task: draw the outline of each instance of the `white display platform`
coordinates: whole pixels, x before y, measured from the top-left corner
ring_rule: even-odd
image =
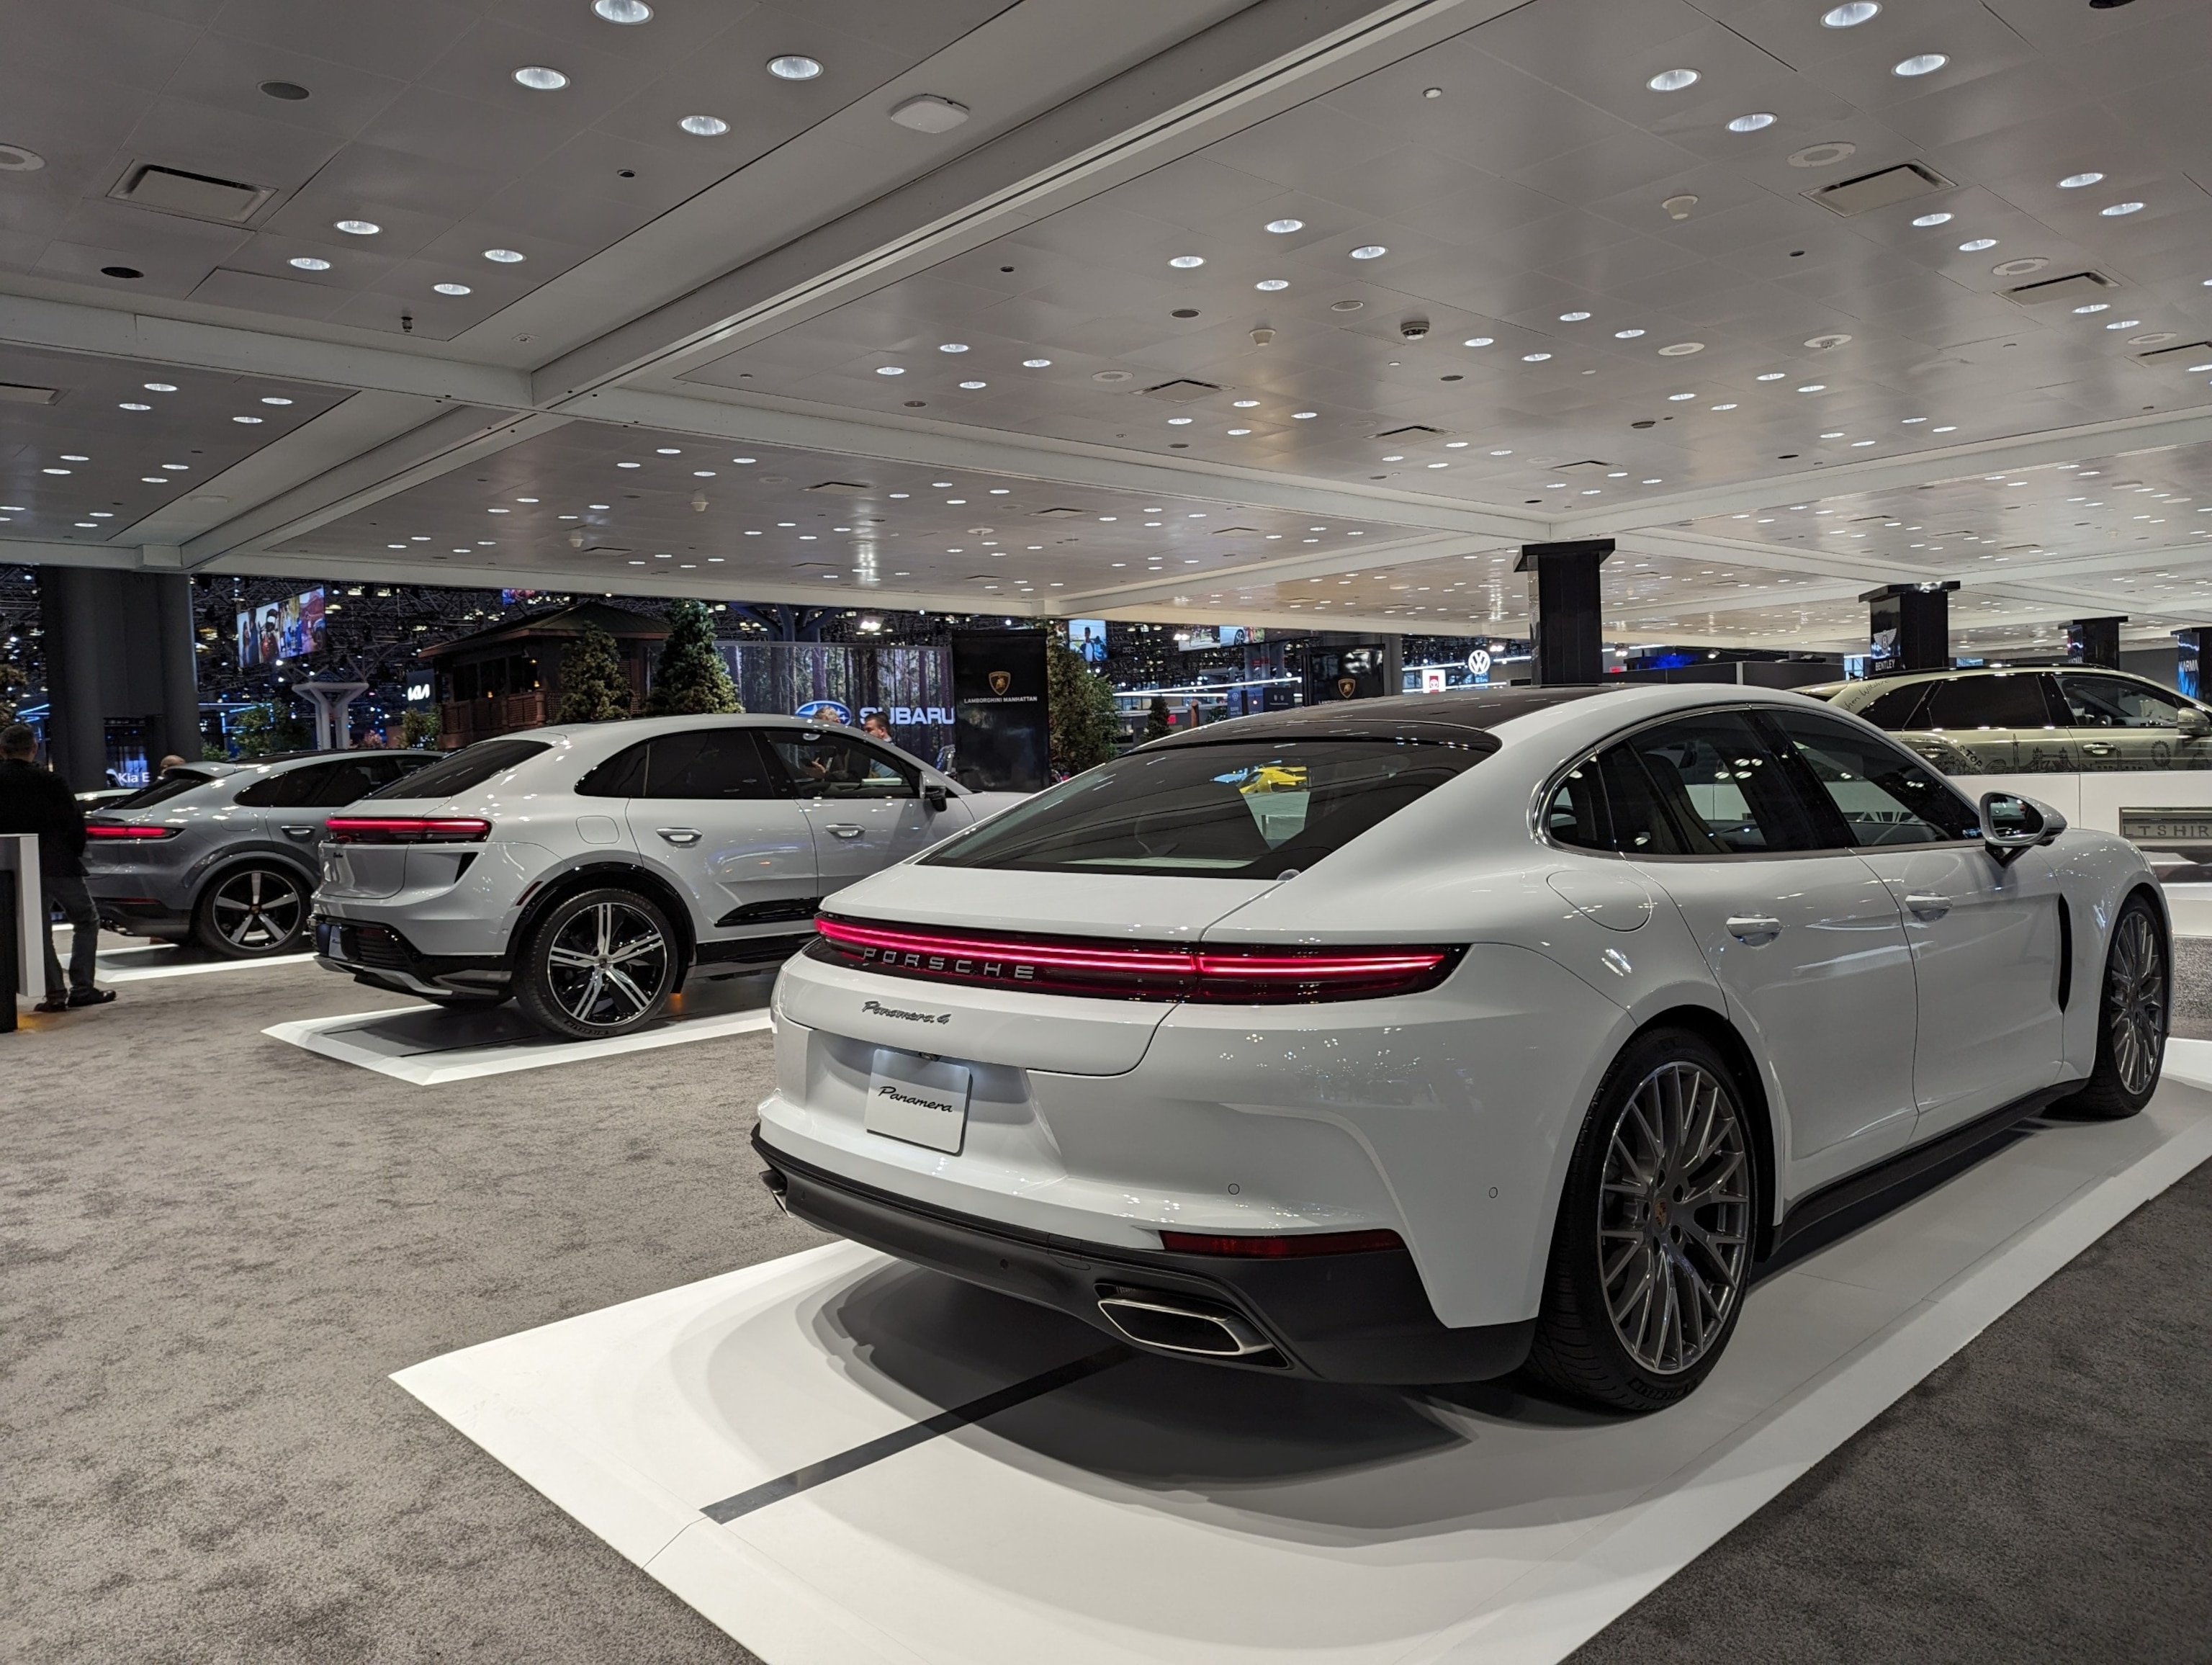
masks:
[[[2174,1076],[2142,1116],[2121,1123],[2042,1123],[1945,1185],[1759,1285],[1718,1370],[1686,1404],[1646,1419],[1607,1418],[1482,1386],[1424,1394],[1331,1387],[1129,1355],[1084,1325],[840,1243],[447,1355],[397,1373],[393,1380],[770,1665],[1108,1665],[1290,1659],[1328,1665],[1559,1660],[1771,1498],[2129,1212],[2212,1155],[2212,1096],[2181,1079],[2212,1085],[2212,1042],[2174,1042]]]
[[[195,947],[161,943],[100,948],[96,956],[95,982],[103,986],[164,978],[313,963],[313,951],[257,959],[219,958]]]
[[[2173,882],[2163,885],[2174,933],[2177,937],[2212,937],[2212,882]]]

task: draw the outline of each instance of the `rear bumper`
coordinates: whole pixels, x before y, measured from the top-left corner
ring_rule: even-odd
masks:
[[[193,926],[189,912],[179,912],[168,902],[155,897],[116,896],[93,896],[102,927],[120,934],[153,936],[184,936],[190,933]]]
[[[403,933],[390,926],[337,919],[318,915],[313,921],[317,961],[326,969],[348,973],[364,983],[394,992],[441,997],[459,995],[495,1000],[507,993],[512,974],[502,956],[429,956],[420,953]]]
[[[1402,1249],[1266,1261],[1139,1250],[1043,1235],[913,1202],[779,1153],[755,1130],[754,1147],[779,1178],[785,1206],[810,1223],[904,1260],[1079,1317],[1121,1340],[1145,1343],[1115,1328],[1099,1305],[1102,1297],[1159,1296],[1198,1310],[1232,1314],[1267,1344],[1267,1351],[1208,1361],[1336,1382],[1397,1384],[1474,1381],[1504,1375],[1524,1361],[1535,1321],[1449,1328],[1434,1315],[1410,1253]],[[1146,1346],[1176,1358],[1201,1356]]]

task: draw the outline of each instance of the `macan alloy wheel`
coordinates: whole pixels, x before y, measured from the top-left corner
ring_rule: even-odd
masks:
[[[573,897],[558,906],[540,926],[527,950],[521,990],[523,1009],[536,1021],[578,1037],[597,1037],[623,1032],[659,1015],[666,1005],[672,987],[674,963],[669,925],[658,906],[632,892],[599,889]]]
[[[210,951],[232,957],[265,957],[288,951],[298,946],[308,915],[307,891],[292,872],[277,866],[254,866],[241,868],[222,878],[204,896],[195,924],[196,936]]]

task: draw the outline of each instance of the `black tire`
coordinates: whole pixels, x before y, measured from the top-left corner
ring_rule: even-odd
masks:
[[[1606,1074],[1576,1143],[1559,1212],[1528,1372],[1558,1389],[1611,1409],[1647,1413],[1680,1401],[1709,1374],[1733,1333],[1748,1283],[1760,1200],[1753,1136],[1743,1096],[1727,1062],[1711,1043],[1690,1030],[1661,1028],[1636,1037]]]
[[[524,946],[514,981],[514,994],[524,1013],[545,1029],[578,1038],[601,1038],[629,1033],[665,1013],[679,966],[678,939],[662,908],[635,890],[611,887],[582,891],[556,904],[536,926]]]
[[[2163,1048],[2170,1026],[2171,949],[2162,918],[2149,899],[2138,891],[2126,901],[2115,921],[2100,986],[2096,1064],[2081,1089],[2054,1108],[2095,1119],[2122,1119],[2139,1113],[2155,1092],[2162,1070]]]
[[[311,922],[312,885],[297,871],[278,861],[249,862],[222,871],[202,892],[193,909],[191,938],[208,951],[228,959],[266,958],[301,951]]]

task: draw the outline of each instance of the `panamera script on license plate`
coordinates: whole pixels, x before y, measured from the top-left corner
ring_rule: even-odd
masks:
[[[971,1074],[968,1066],[929,1060],[886,1048],[875,1049],[863,1122],[868,1131],[944,1152],[957,1154],[963,1146]]]

